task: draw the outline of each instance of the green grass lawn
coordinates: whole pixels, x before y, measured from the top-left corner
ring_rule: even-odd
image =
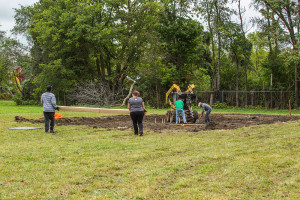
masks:
[[[229,130],[204,131],[193,133],[177,131],[157,133],[153,132],[145,132],[145,136],[141,137],[133,136],[132,131],[125,131],[97,129],[86,126],[56,126],[57,135],[45,134],[43,129],[31,130],[9,130],[9,128],[18,126],[43,127],[43,124],[18,123],[14,121],[14,117],[18,115],[28,118],[40,118],[42,114],[42,108],[37,106],[15,106],[13,102],[0,100],[0,199],[300,199],[300,122],[296,121]],[[60,112],[66,117],[84,116],[97,117],[98,113],[86,113]],[[166,110],[156,110],[150,109],[148,114],[164,114]],[[253,111],[238,110],[242,113],[253,113]],[[267,114],[281,114],[277,110]],[[281,111],[285,114],[289,111]]]

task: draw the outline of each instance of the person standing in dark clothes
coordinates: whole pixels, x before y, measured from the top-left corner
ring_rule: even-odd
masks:
[[[60,108],[56,105],[56,100],[55,96],[52,92],[52,85],[51,87],[50,85],[46,87],[47,91],[41,95],[41,103],[43,106],[44,119],[45,127],[45,133],[48,133],[49,129],[49,122],[50,124],[50,133],[51,133],[55,134],[54,129],[55,120],[54,117],[55,113],[55,109],[59,110],[58,109]]]
[[[144,113],[146,112],[143,99],[140,96],[139,98],[140,93],[136,90],[132,92],[132,96],[128,101],[128,107],[133,124],[134,132],[135,135],[138,135],[143,136],[143,125],[142,120],[143,122]]]
[[[209,114],[210,114],[212,110],[211,106],[207,105],[209,104],[199,102],[199,105],[198,106],[202,107],[202,112],[201,116],[203,116],[204,111],[206,111],[205,119],[205,123],[211,122],[210,121]]]

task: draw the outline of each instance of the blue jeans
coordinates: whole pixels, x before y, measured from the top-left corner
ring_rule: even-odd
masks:
[[[211,109],[207,111],[205,117],[205,123],[210,122],[209,114],[210,114],[212,110]]]
[[[185,114],[183,109],[176,109],[176,123],[178,123],[179,115],[179,113],[181,113],[183,120],[184,123],[186,123],[186,121]]]

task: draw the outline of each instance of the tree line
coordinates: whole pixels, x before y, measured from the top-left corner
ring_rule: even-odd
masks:
[[[140,91],[147,104],[156,107],[163,107],[165,103],[165,93],[173,83],[178,84],[183,90],[187,89],[188,84],[194,83],[198,91],[212,91],[210,98],[210,104],[219,101],[218,91],[227,90],[243,91],[262,90],[293,91],[292,101],[294,107],[298,107],[299,93],[298,83],[299,79],[299,36],[300,9],[299,0],[252,0],[251,4],[262,15],[249,19],[245,18],[246,8],[241,4],[241,0],[104,0],[41,0],[32,6],[22,6],[16,10],[14,33],[25,35],[30,45],[29,51],[25,51],[17,58],[9,58],[10,62],[4,63],[1,55],[1,66],[7,66],[13,62],[17,62],[25,68],[27,80],[22,83],[21,99],[26,100],[38,100],[46,85],[53,84],[54,91],[61,102],[82,104],[91,103],[102,105],[121,104],[131,85]],[[240,106],[244,100],[236,93],[236,106]],[[5,51],[5,43],[2,36],[1,43],[1,51]],[[256,25],[256,32],[249,32],[249,26]],[[1,77],[0,82],[4,84]]]

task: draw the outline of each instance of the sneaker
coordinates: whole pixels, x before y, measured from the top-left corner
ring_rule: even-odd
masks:
[[[50,130],[50,134],[51,132],[54,136],[55,132],[54,130]]]
[[[140,131],[139,136],[143,136],[143,132],[141,132]]]

